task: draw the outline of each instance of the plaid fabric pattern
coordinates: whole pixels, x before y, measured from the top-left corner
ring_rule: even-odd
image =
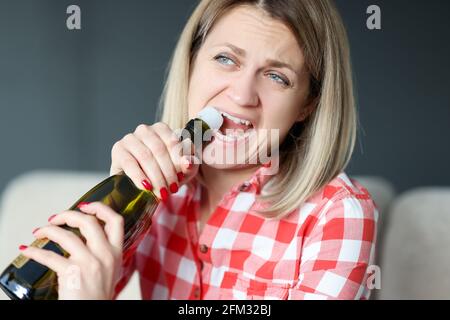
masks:
[[[198,233],[199,209],[201,185],[195,181],[182,186],[176,194],[172,194],[168,202],[159,206],[153,217],[153,224],[149,233],[145,236],[135,252],[125,258],[122,270],[123,275],[116,288],[117,294],[124,287],[134,271],[139,272],[143,299],[368,299],[370,292],[367,285],[367,267],[373,263],[375,250],[376,226],[378,211],[367,190],[356,181],[351,179],[343,172],[327,185],[312,196],[300,207],[281,220],[267,219],[255,213],[255,209],[265,207],[256,198],[269,177],[266,173],[267,167],[259,167],[250,180],[233,188],[224,197],[205,225],[201,234]]]

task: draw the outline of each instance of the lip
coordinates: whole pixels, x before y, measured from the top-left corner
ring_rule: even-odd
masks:
[[[232,116],[245,120],[250,122],[253,128],[255,127],[255,121],[243,115],[233,112],[229,111],[216,107],[216,109],[220,112],[224,112],[230,114]]]

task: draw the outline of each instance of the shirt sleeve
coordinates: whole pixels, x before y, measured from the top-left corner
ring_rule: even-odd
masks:
[[[309,233],[305,235],[301,256],[299,280],[296,286],[292,288],[289,295],[289,299],[369,299],[370,291],[366,283],[368,278],[367,269],[373,262],[375,251],[377,212],[376,206],[369,196],[359,198],[354,195],[342,197],[336,200],[329,200],[317,218]]]

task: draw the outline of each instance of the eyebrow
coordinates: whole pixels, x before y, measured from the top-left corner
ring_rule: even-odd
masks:
[[[290,64],[280,61],[272,59],[267,59],[266,61],[270,66],[278,68],[286,68],[290,70],[299,76],[299,72],[294,69]],[[245,57],[246,53],[244,49],[238,47],[232,44],[227,42],[228,43],[223,43],[216,46],[216,47],[220,46],[224,46],[228,47],[234,52],[238,55]]]

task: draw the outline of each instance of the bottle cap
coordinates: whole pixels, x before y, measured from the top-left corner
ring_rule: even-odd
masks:
[[[199,118],[206,122],[210,128],[210,129],[214,130],[215,129],[220,129],[223,123],[223,118],[220,112],[215,108],[211,106],[207,106],[199,112],[197,116],[197,118]]]

